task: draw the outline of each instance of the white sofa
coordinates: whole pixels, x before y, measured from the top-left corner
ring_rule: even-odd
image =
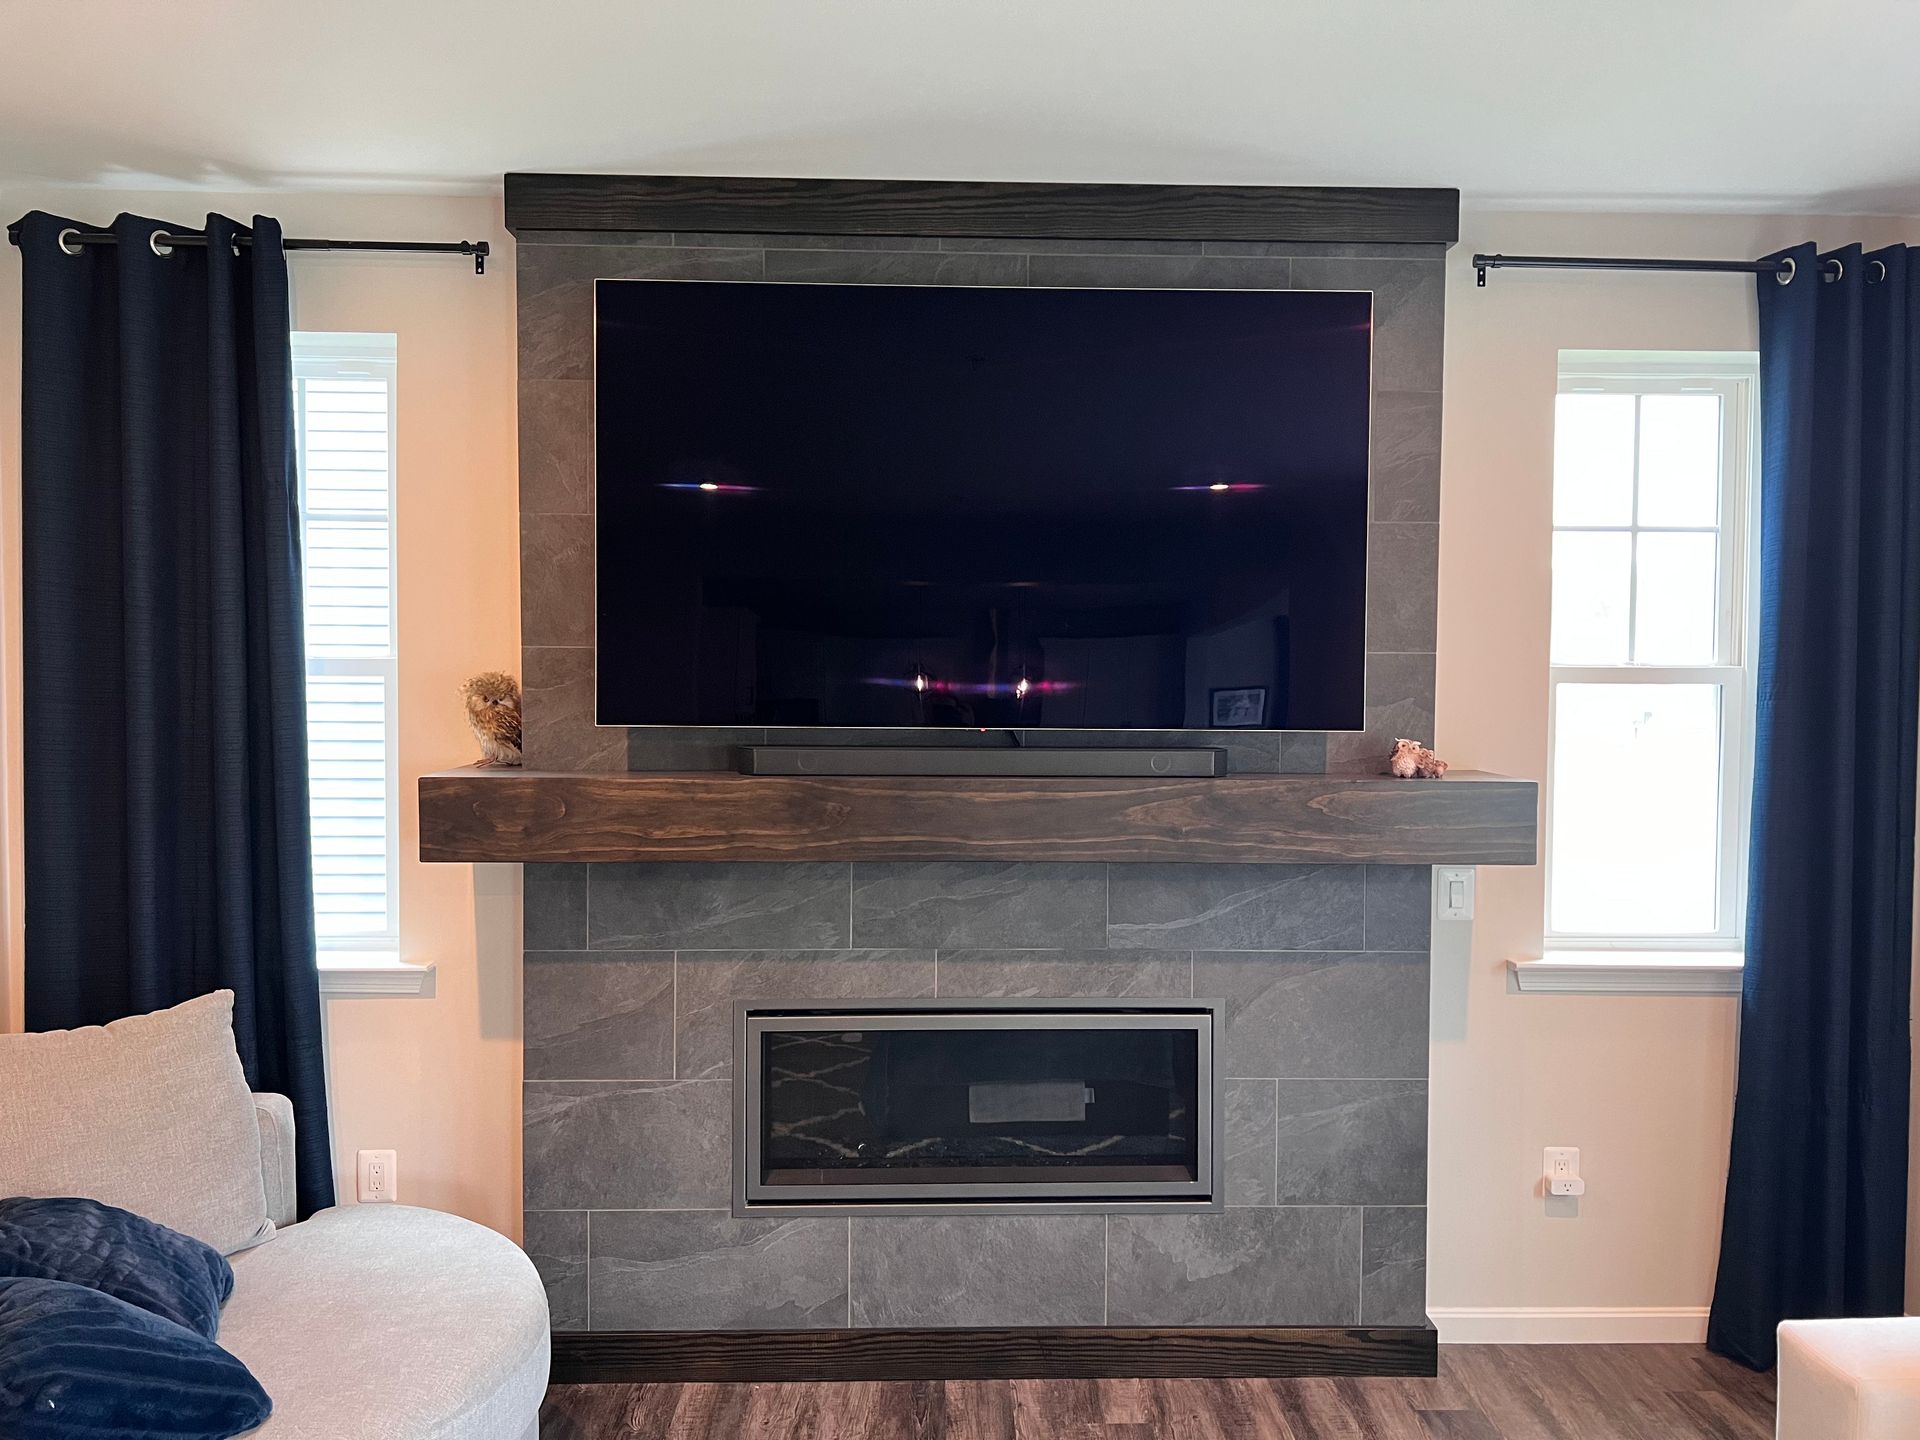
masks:
[[[1920,1317],[1786,1321],[1778,1325],[1777,1440],[1912,1440],[1920,1435]]]
[[[492,1230],[446,1213],[390,1204],[336,1207],[294,1224],[292,1107],[283,1096],[257,1095],[255,1101],[269,1214],[279,1229],[269,1241],[230,1256],[236,1287],[221,1316],[218,1341],[250,1368],[275,1403],[271,1418],[248,1435],[259,1440],[335,1440],[354,1434],[386,1440],[537,1440],[538,1414],[549,1372],[549,1319],[544,1289],[532,1264],[518,1247]]]

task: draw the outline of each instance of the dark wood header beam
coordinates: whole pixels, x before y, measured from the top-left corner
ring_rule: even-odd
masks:
[[[1459,193],[1455,189],[1041,183],[542,174],[517,173],[505,175],[505,222],[514,235],[536,240],[540,231],[709,231],[758,234],[925,235],[983,238],[1147,239],[1452,245],[1458,238]]]
[[[1459,771],[1440,781],[1402,781],[1374,775],[1240,775],[1208,779],[1026,779],[966,777],[748,777],[734,774],[576,773],[465,769],[426,775],[420,779],[420,854],[428,862],[1035,860],[1282,863],[1532,864],[1537,851],[1537,786],[1530,781]]]

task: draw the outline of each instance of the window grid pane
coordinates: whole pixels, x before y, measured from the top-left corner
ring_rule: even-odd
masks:
[[[1582,354],[1592,371],[1565,367],[1555,413],[1551,759],[1548,790],[1547,932],[1563,945],[1737,945],[1741,919],[1750,741],[1750,690],[1740,653],[1746,516],[1754,460],[1752,359],[1709,358],[1724,368],[1696,376],[1665,357]]]
[[[393,599],[393,410],[391,337],[295,336],[294,403],[302,505],[311,843],[316,932],[322,948],[397,943],[394,703],[397,680]],[[354,353],[361,339],[369,343],[365,353]]]

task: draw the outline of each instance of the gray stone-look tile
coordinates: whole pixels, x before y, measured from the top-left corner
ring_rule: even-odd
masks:
[[[591,647],[594,637],[592,604],[593,522],[589,514],[534,514],[521,516],[521,589],[522,641],[525,646]]]
[[[570,246],[590,246],[600,248],[634,246],[661,246],[673,244],[674,236],[670,231],[601,230],[554,230],[524,231],[518,238],[518,253],[524,256],[530,248],[538,249],[541,254],[551,254],[547,247]]]
[[[1285,258],[1246,258],[1183,254],[1166,255],[1034,255],[1028,262],[1028,283],[1033,286],[1190,289],[1203,288],[1248,289],[1288,289],[1292,276],[1292,261]]]
[[[524,960],[524,1074],[527,1079],[574,1080],[597,1079],[671,1079],[674,1075],[674,962],[671,952],[528,952]]]
[[[1082,749],[1087,748],[1145,749],[1217,748],[1225,750],[1228,773],[1275,773],[1278,768],[1280,735],[1270,731],[1194,730],[1175,729],[1130,731],[1046,730],[1023,730],[1023,743],[1030,748]]]
[[[523,1160],[525,1204],[528,1209],[725,1208],[729,1202],[730,1148],[730,1084],[710,1081],[650,1083],[527,1081],[523,1099]]]
[[[847,1221],[843,1219],[737,1219],[723,1212],[622,1212],[595,1214],[591,1276],[594,1328],[601,1330],[674,1330],[791,1329],[844,1326],[847,1315]]]
[[[678,1072],[681,1078],[732,1078],[734,1003],[740,1000],[763,1002],[841,999],[857,1001],[933,996],[935,977],[934,951],[903,950],[821,951],[759,950],[751,951],[681,951],[678,956]]]
[[[648,863],[596,864],[590,868],[589,949],[720,949],[743,948],[842,949],[848,946],[848,873],[844,864],[739,863]]]
[[[1099,1325],[1103,1317],[1104,1219],[1096,1216],[1001,1216],[858,1218],[852,1222],[851,1267],[852,1324],[859,1327]]]
[[[1351,1325],[1357,1321],[1360,1295],[1361,1211],[1342,1207],[1246,1208],[1192,1215],[1115,1215],[1110,1219],[1107,1323],[1118,1325]]]
[[[771,281],[824,283],[1019,286],[1026,282],[1027,259],[1020,255],[900,251],[799,250],[769,249],[766,253],[766,278]]]
[[[522,649],[523,757],[529,768],[576,772],[605,772],[625,769],[626,733],[618,729],[597,729],[594,724],[594,651],[587,647],[570,648],[531,646]]]
[[[1377,391],[1439,391],[1442,385],[1445,266],[1441,259],[1300,258],[1293,261],[1293,289],[1368,290],[1374,292],[1374,381]]]
[[[1372,654],[1367,657],[1365,730],[1329,736],[1329,762],[1334,768],[1364,770],[1384,774],[1394,740],[1404,737],[1430,744],[1434,733],[1435,656],[1430,653]]]
[[[1428,1323],[1426,1308],[1426,1210],[1422,1207],[1389,1209],[1369,1208],[1364,1213],[1362,1300],[1360,1322],[1367,1326],[1420,1326]]]
[[[528,1212],[523,1215],[524,1250],[535,1265],[546,1291],[553,1331],[576,1331],[588,1329],[587,1266],[587,1214],[583,1211]]]
[[[1328,736],[1323,732],[1287,732],[1280,735],[1279,771],[1288,774],[1325,774],[1328,764]]]
[[[903,862],[899,863],[856,863],[853,868],[853,936],[855,945],[968,948],[1096,948],[1105,941],[1107,873],[1104,864],[1084,863]]]
[[[1369,528],[1367,645],[1369,652],[1432,652],[1435,647],[1436,622],[1438,525],[1412,522],[1374,522]]]
[[[676,232],[672,242],[678,245],[705,248],[753,248],[795,250],[908,251],[933,251],[942,248],[938,237],[916,236],[867,235],[749,234],[721,232]]]
[[[1379,952],[1428,952],[1430,943],[1431,868],[1426,866],[1367,865],[1366,869],[1366,933],[1364,949]]]
[[[1113,865],[1110,878],[1109,943],[1116,948],[1183,946],[1216,950],[1360,949],[1363,941],[1363,867],[1350,865],[1152,864]]]
[[[1447,248],[1439,245],[1399,244],[1380,242],[1208,241],[1204,242],[1204,253],[1237,256],[1289,256],[1297,258],[1444,260]]]
[[[1427,1074],[1429,971],[1427,956],[1326,953],[1266,954],[1196,952],[1194,959],[1195,996],[1226,998],[1225,1073],[1233,1077],[1420,1078]]]
[[[1382,521],[1438,522],[1439,516],[1441,437],[1441,395],[1437,392],[1382,392],[1375,395],[1372,427],[1371,518]]]
[[[940,241],[941,248],[952,251],[977,251],[1017,253],[1031,255],[1196,255],[1202,252],[1201,242],[1194,240],[1112,239],[1044,238],[1036,237],[947,237]]]
[[[1190,957],[1183,951],[940,950],[938,992],[942,997],[1116,997],[1178,999],[1190,994]]]
[[[1423,1205],[1426,1194],[1427,1088],[1424,1080],[1307,1080],[1278,1080],[1277,1202],[1282,1205]]]
[[[749,727],[665,727],[643,726],[627,729],[627,768],[631,771],[658,772],[725,771],[735,769],[735,750],[741,746],[765,743],[766,731]]]
[[[1226,1203],[1234,1207],[1274,1205],[1275,1199],[1276,1085],[1280,1082],[1264,1079],[1236,1079],[1223,1082]]]
[[[523,866],[523,950],[530,951],[585,949],[586,940],[586,868],[581,865],[536,863]]]
[[[591,515],[593,508],[593,431],[591,385],[587,380],[522,380],[519,389],[519,492],[521,515],[550,514]]]

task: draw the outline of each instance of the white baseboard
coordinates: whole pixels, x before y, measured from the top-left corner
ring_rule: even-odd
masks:
[[[1442,1344],[1582,1344],[1701,1343],[1705,1339],[1709,1309],[1702,1307],[1430,1307],[1429,1314]]]

